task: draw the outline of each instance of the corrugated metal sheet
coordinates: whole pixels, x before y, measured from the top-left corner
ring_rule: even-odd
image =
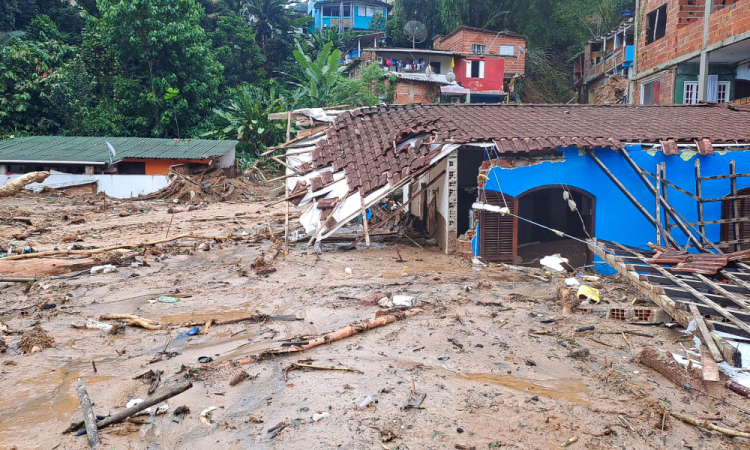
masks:
[[[109,162],[108,141],[115,149],[117,154],[115,160],[127,158],[160,159],[205,159],[211,157],[224,155],[236,145],[237,141],[221,141],[196,139],[190,140],[155,139],[151,138],[83,137],[38,136],[34,137],[15,138],[0,142],[0,162],[7,161],[68,161]]]

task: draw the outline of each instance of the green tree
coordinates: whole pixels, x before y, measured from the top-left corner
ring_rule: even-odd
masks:
[[[337,49],[333,51],[333,45],[330,41],[318,53],[315,60],[312,60],[304,51],[299,43],[297,43],[297,49],[293,51],[294,56],[301,68],[305,78],[298,84],[302,89],[312,107],[323,107],[328,105],[332,97],[337,84],[341,78],[341,74],[346,68],[339,66],[341,55],[341,51]]]
[[[224,80],[221,87],[238,87],[242,82],[256,83],[264,79],[265,75],[264,65],[266,60],[255,40],[254,30],[249,26],[235,13],[230,12],[218,20],[215,31],[208,33],[213,45],[215,58],[224,66]]]
[[[178,122],[186,130],[203,120],[217,96],[223,68],[213,57],[205,31],[198,25],[204,13],[194,0],[99,0],[98,7],[102,14],[100,21],[103,34],[116,55],[120,74],[114,78],[114,93],[119,110],[124,117],[130,133],[143,136],[176,136]],[[180,95],[173,106],[164,97],[169,88],[179,89]]]
[[[386,18],[384,14],[380,12],[377,12],[372,16],[370,24],[367,29],[371,30],[384,31],[386,28],[386,22],[387,24]]]
[[[388,78],[388,72],[377,64],[372,63],[366,66],[361,72],[359,78],[350,78],[342,77],[339,81],[332,95],[331,103],[336,104],[345,104],[350,107],[369,106],[373,106],[378,104],[382,101],[386,103],[392,103],[394,94],[395,81],[396,81],[395,75],[390,76],[394,78]]]

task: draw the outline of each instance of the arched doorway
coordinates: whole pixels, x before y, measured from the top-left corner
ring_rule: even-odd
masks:
[[[569,259],[573,268],[590,264],[593,260],[593,255],[584,243],[566,237],[562,237],[551,231],[512,216],[480,211],[480,227],[479,254],[484,261],[529,265],[538,265],[539,260],[545,256],[558,253]],[[556,184],[531,189],[515,197],[505,195],[504,200],[501,193],[493,191],[485,191],[486,202],[493,205],[508,206],[512,213],[534,222],[584,240],[590,236],[594,236],[596,199],[591,193],[574,187],[567,187],[569,197],[576,203],[576,210],[571,210],[564,196],[565,189]]]
[[[565,194],[566,190],[559,185],[548,185],[531,189],[518,196],[519,216],[553,229],[558,230],[576,238],[584,240],[594,235],[596,199],[593,195],[579,188],[567,187],[567,197],[575,202],[576,210],[571,210]],[[525,221],[519,221],[517,242],[518,252],[517,264],[537,265],[539,260],[545,256],[558,253],[570,260],[570,266],[579,267],[589,264],[593,261],[593,256],[585,243],[559,235],[551,231]]]
[[[741,241],[750,239],[750,222],[745,221],[737,223],[739,232],[735,235],[735,228],[733,223],[721,223],[720,237],[721,243],[726,244],[726,248],[721,249],[728,251],[735,251],[735,241]],[[738,218],[750,217],[750,199],[746,198],[736,199],[738,214]],[[734,218],[732,205],[732,201],[722,200],[721,220],[726,220]],[[746,242],[739,242],[738,250],[745,250],[750,249],[750,243]],[[750,195],[750,187],[737,191],[738,196],[746,195]]]

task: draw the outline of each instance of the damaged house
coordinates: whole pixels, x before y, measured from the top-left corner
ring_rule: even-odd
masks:
[[[672,106],[652,107],[621,105],[412,105],[372,107],[336,113],[329,128],[286,146],[289,198],[302,212],[301,221],[310,240],[323,240],[387,196],[403,191],[402,208],[422,220],[428,233],[445,252],[479,257],[483,262],[532,263],[545,255],[563,253],[575,268],[594,263],[594,255],[586,247],[586,240],[594,237],[640,248],[659,239],[670,247],[706,248],[706,241],[731,251],[750,246],[750,178],[743,174],[750,170],[750,112],[714,106]],[[657,202],[653,192],[659,188],[663,205]]]

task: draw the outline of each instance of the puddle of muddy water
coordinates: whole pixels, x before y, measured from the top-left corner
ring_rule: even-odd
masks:
[[[10,448],[21,443],[35,445],[32,438],[27,431],[31,429],[38,429],[45,424],[52,423],[66,423],[77,409],[79,404],[75,389],[81,371],[76,369],[65,368],[51,371],[41,376],[20,380],[16,382],[13,389],[0,389],[0,438],[0,448]],[[107,376],[84,376],[87,384],[105,381],[112,378]]]
[[[511,375],[506,375],[487,373],[472,373],[474,374],[458,375],[459,378],[472,381],[498,385],[514,390],[527,392],[534,395],[538,395],[550,398],[554,400],[564,399],[587,406],[589,402],[580,397],[589,394],[588,388],[581,382],[576,380],[568,379],[532,380],[519,378]]]

